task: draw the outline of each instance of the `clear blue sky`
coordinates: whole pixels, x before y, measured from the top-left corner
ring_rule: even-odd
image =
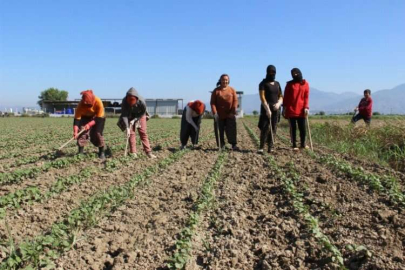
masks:
[[[299,67],[312,88],[338,93],[349,91],[361,94],[364,89],[369,88],[373,90],[388,89],[405,82],[405,0],[365,1],[192,1],[184,1],[80,0],[52,1],[0,0],[0,106],[35,106],[39,93],[50,86],[69,91],[69,99],[80,98],[79,92],[90,88],[101,98],[122,98],[129,87],[134,86],[145,98],[168,98],[201,99],[207,101],[221,73],[229,73],[232,87],[247,94],[257,93],[258,84],[265,75],[266,66],[273,63],[277,68],[277,79],[283,86],[290,78],[290,70],[294,67]]]

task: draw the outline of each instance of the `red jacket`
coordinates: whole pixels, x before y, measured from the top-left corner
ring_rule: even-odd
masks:
[[[373,102],[371,97],[368,97],[368,99],[364,98],[363,97],[359,103],[358,107],[359,111],[359,114],[368,118],[371,118],[372,114],[372,104]]]
[[[296,82],[292,81],[287,82],[284,93],[283,104],[285,115],[286,118],[299,117],[305,118],[304,109],[309,109],[309,84],[305,79],[300,82]]]

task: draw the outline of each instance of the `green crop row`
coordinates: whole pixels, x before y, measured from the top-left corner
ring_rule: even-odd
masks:
[[[304,220],[309,228],[311,233],[322,247],[331,254],[331,261],[337,263],[341,269],[346,269],[344,265],[344,261],[341,253],[337,247],[332,243],[326,235],[324,235],[319,227],[318,220],[309,213],[308,208],[303,201],[303,194],[297,191],[294,182],[300,178],[299,174],[293,170],[286,173],[278,166],[274,158],[270,155],[266,154],[266,157],[271,168],[274,173],[282,182],[284,190],[287,192],[292,199],[292,203],[296,211],[302,215]],[[259,140],[254,132],[244,123],[246,129],[250,136],[257,146],[259,145]]]
[[[49,232],[29,241],[20,244],[18,248],[10,246],[9,250],[11,251],[8,257],[0,264],[0,269],[18,269],[24,267],[27,269],[35,269],[43,267],[48,267],[52,265],[51,260],[56,258],[60,254],[72,248],[76,241],[76,236],[79,231],[95,225],[108,212],[113,211],[127,200],[134,196],[133,192],[137,185],[144,181],[159,171],[163,170],[168,166],[176,161],[185,154],[188,150],[183,151],[178,151],[172,154],[155,165],[148,167],[141,173],[135,176],[128,182],[120,186],[112,187],[105,191],[100,192],[82,202],[78,208],[71,211],[69,215],[61,222],[54,224]]]
[[[220,178],[222,166],[226,162],[227,156],[227,151],[222,151],[218,157],[214,166],[208,174],[202,186],[199,197],[193,207],[193,211],[190,215],[186,223],[185,228],[181,232],[179,238],[176,242],[175,246],[176,248],[173,255],[169,260],[169,262],[167,266],[171,269],[182,269],[184,268],[190,254],[192,247],[192,238],[198,225],[201,213],[210,206],[214,197],[213,191],[216,181]]]

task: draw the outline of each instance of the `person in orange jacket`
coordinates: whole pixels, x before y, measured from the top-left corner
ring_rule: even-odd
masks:
[[[222,74],[218,82],[217,81],[217,86],[212,93],[210,103],[212,111],[215,120],[214,124],[215,134],[218,147],[220,143],[220,145],[223,149],[225,144],[224,133],[226,134],[228,141],[232,146],[232,150],[240,150],[237,146],[237,137],[236,114],[236,110],[238,106],[238,100],[235,89],[229,86],[230,79],[228,74]],[[218,137],[218,133],[218,127],[219,129],[219,139]]]
[[[305,124],[306,118],[309,112],[309,85],[307,81],[303,77],[301,71],[297,68],[292,68],[291,73],[293,80],[287,82],[284,93],[283,106],[283,116],[289,120],[290,124],[290,133],[293,150],[298,150],[297,145],[296,139],[297,123],[300,133],[300,148],[307,148],[305,143],[306,135],[306,131]]]
[[[75,111],[73,129],[73,135],[76,140],[77,138],[77,144],[79,148],[78,153],[83,155],[84,148],[87,144],[89,140],[95,146],[99,149],[98,155],[100,159],[104,159],[105,157],[104,149],[105,145],[104,140],[103,133],[105,122],[104,107],[101,99],[94,95],[92,90],[81,91],[82,98],[77,107]],[[84,128],[84,132],[79,135],[79,131],[82,131]]]

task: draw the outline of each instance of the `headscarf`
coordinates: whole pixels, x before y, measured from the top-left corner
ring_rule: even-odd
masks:
[[[301,71],[298,68],[294,68],[291,70],[291,74],[294,82],[300,82],[304,79],[303,78]]]
[[[188,105],[189,107],[199,115],[203,114],[205,107],[204,103],[199,100],[197,100],[193,102],[189,102]]]
[[[276,67],[273,65],[269,65],[266,70],[266,80],[271,81],[269,82],[273,82],[275,81],[276,73]]]
[[[82,96],[82,100],[83,104],[90,107],[93,106],[93,105],[95,101],[95,95],[94,95],[92,90],[85,90],[80,93]]]

